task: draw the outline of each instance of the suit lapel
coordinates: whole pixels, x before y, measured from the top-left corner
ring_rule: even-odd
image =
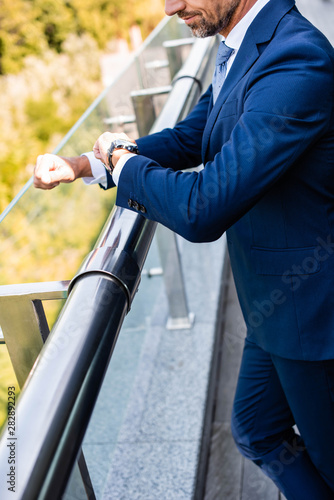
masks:
[[[211,111],[209,115],[203,135],[202,148],[202,158],[204,162],[212,130],[222,106],[228,97],[231,91],[249,70],[258,58],[260,54],[258,48],[258,44],[269,42],[273,35],[278,23],[285,14],[294,7],[294,0],[271,0],[260,12],[247,31],[239,50],[225,81],[221,92],[214,106],[212,106],[213,102],[211,96],[210,107]]]

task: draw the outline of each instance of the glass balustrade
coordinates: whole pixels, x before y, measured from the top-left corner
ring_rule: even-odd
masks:
[[[30,181],[0,217],[0,285],[50,281],[69,280],[75,275],[82,261],[92,248],[115,202],[115,190],[103,191],[97,186],[87,186],[81,181],[71,184],[64,184],[51,191],[36,190]],[[166,18],[159,25],[139,50],[130,60],[126,68],[92,105],[54,151],[61,155],[72,156],[91,150],[96,139],[103,131],[124,132],[135,138],[138,134],[135,113],[130,93],[137,90],[170,85],[171,81],[167,51],[163,46],[164,42],[189,37],[189,32],[186,26],[175,18]],[[4,422],[6,400],[5,389],[10,381],[15,381],[5,344],[0,344],[0,361],[2,368],[0,379],[0,425]],[[62,305],[61,301],[45,301],[44,308],[51,328]],[[166,99],[167,95],[159,95],[154,98],[154,109],[157,116]],[[177,57],[184,61],[189,52],[189,44],[177,48]]]

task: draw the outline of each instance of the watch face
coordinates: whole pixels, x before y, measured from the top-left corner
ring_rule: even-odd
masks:
[[[122,139],[117,139],[112,143],[113,145],[113,149],[119,149],[125,146],[130,142]]]
[[[139,153],[138,148],[138,146],[130,141],[123,139],[117,139],[113,141],[112,142],[109,149],[108,150],[108,164],[110,165],[105,165],[107,170],[110,174],[112,174],[114,167],[113,167],[111,158],[113,153],[116,149],[124,149],[130,152],[138,154]]]
[[[137,153],[138,153],[138,149],[137,145],[129,141],[122,139],[116,139],[116,140],[112,142],[110,149],[111,150],[112,150],[111,154],[116,149],[125,149],[132,152]]]

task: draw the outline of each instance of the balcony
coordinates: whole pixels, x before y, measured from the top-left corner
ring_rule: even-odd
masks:
[[[282,495],[254,466],[239,455],[230,435],[229,418],[245,331],[232,280],[224,237],[211,244],[193,244],[136,214],[114,206],[115,193],[77,182],[50,192],[36,191],[30,180],[0,217],[1,249],[0,319],[2,348],[8,350],[16,375],[13,385],[22,391],[17,405],[15,436],[9,436],[7,426],[3,430],[0,447],[0,497],[5,500],[13,497],[8,488],[8,443],[15,440],[16,500],[89,499],[117,500],[282,499]],[[217,39],[194,40],[184,24],[173,18],[160,24],[116,81],[97,99],[54,151],[67,157],[89,151],[97,136],[105,130],[124,132],[132,136],[142,135],[172,126],[187,114],[211,80]],[[333,11],[333,4],[318,0],[316,9],[308,0],[299,2],[311,20],[314,13]],[[329,16],[323,16],[321,28],[329,37]]]

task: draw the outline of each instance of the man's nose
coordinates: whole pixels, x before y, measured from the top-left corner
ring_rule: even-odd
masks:
[[[186,3],[182,0],[165,0],[165,11],[166,15],[171,16],[180,11],[184,10],[186,6]]]

